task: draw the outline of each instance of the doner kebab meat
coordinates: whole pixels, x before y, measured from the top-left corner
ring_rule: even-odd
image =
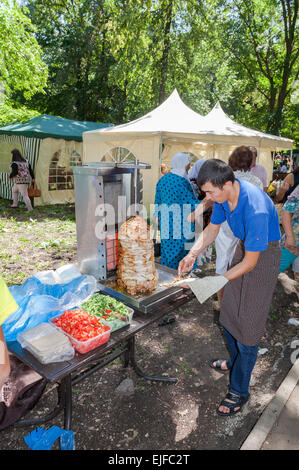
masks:
[[[158,275],[156,271],[154,259],[154,247],[153,242],[150,237],[150,229],[145,220],[139,216],[131,218],[121,226],[118,235],[118,253],[117,282],[118,286],[124,288],[130,295],[134,295],[145,292],[150,292],[156,289],[158,281]]]

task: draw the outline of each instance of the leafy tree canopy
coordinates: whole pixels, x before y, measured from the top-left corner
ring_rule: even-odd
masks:
[[[239,122],[246,126],[296,139],[296,123],[298,119],[298,100],[294,99],[294,84],[298,83],[298,0],[24,0],[27,9],[22,11],[30,20],[24,30],[32,32],[31,21],[35,28],[34,37],[38,44],[38,49],[48,66],[49,74],[44,94],[34,86],[25,88],[29,94],[24,97],[18,91],[13,96],[18,102],[44,113],[59,115],[70,118],[119,123],[137,118],[160,104],[176,87],[186,104],[202,114],[208,113],[218,100],[226,113]],[[27,81],[20,78],[21,83]]]
[[[42,61],[42,50],[37,41],[34,35],[34,28],[28,16],[25,15],[15,1],[1,0],[0,5],[0,91],[1,123],[4,124],[19,119],[25,119],[32,116],[33,113],[25,107],[19,107],[18,103],[14,101],[13,96],[16,93],[28,100],[35,94],[42,91],[46,84],[48,76],[46,64]]]

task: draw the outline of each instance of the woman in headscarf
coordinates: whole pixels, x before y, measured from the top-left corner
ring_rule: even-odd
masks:
[[[195,224],[187,221],[188,216],[200,202],[196,197],[191,186],[188,176],[188,172],[190,168],[190,157],[184,153],[178,153],[172,158],[171,165],[171,172],[161,177],[156,186],[155,205],[155,211],[154,215],[158,216],[161,242],[161,264],[176,270],[180,261],[187,255],[190,246],[194,243],[195,231]],[[197,263],[194,263],[194,269]]]

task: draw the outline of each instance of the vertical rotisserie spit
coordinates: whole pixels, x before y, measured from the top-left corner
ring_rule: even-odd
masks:
[[[120,288],[124,288],[130,295],[134,295],[145,292],[152,292],[156,288],[158,281],[158,275],[156,271],[154,256],[154,248],[152,239],[150,237],[150,229],[145,220],[139,216],[131,218],[121,225],[118,235],[118,251],[117,282]]]

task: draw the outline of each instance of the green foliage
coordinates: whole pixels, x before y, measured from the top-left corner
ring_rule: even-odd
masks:
[[[33,117],[34,117],[40,114],[38,111],[31,110],[24,106],[17,108],[12,107],[7,104],[3,103],[5,104],[0,104],[0,126],[4,126],[15,122],[26,122]]]
[[[265,131],[278,134],[283,126],[286,131],[285,112],[286,108],[293,108],[292,114],[298,113],[298,106],[290,101],[290,94],[292,85],[298,76],[298,29],[296,25],[298,10],[298,0],[289,1],[283,0],[212,0],[206,3],[209,8],[206,23],[210,24],[209,33],[210,42],[216,45],[219,53],[229,53],[227,64],[233,76],[240,85],[241,99],[235,116],[239,121]],[[289,127],[286,136],[290,137],[294,134]],[[218,36],[218,47],[214,40]]]
[[[29,18],[23,13],[17,3],[6,0],[1,0],[0,7],[0,81],[6,95],[16,91],[22,93],[27,100],[37,92],[43,90],[47,80],[47,68],[41,57],[42,51],[34,36],[34,29]]]
[[[207,114],[218,100],[227,114],[237,121],[246,126],[292,138],[296,136],[296,121],[298,117],[298,103],[291,99],[291,90],[298,74],[298,57],[296,20],[298,11],[298,0],[163,0],[25,0],[28,11],[23,10],[35,27],[35,35],[49,69],[49,76],[44,94],[34,89],[30,99],[15,95],[18,102],[44,113],[79,119],[118,123],[126,122],[139,117],[157,106],[176,88],[187,105],[202,114]]]

